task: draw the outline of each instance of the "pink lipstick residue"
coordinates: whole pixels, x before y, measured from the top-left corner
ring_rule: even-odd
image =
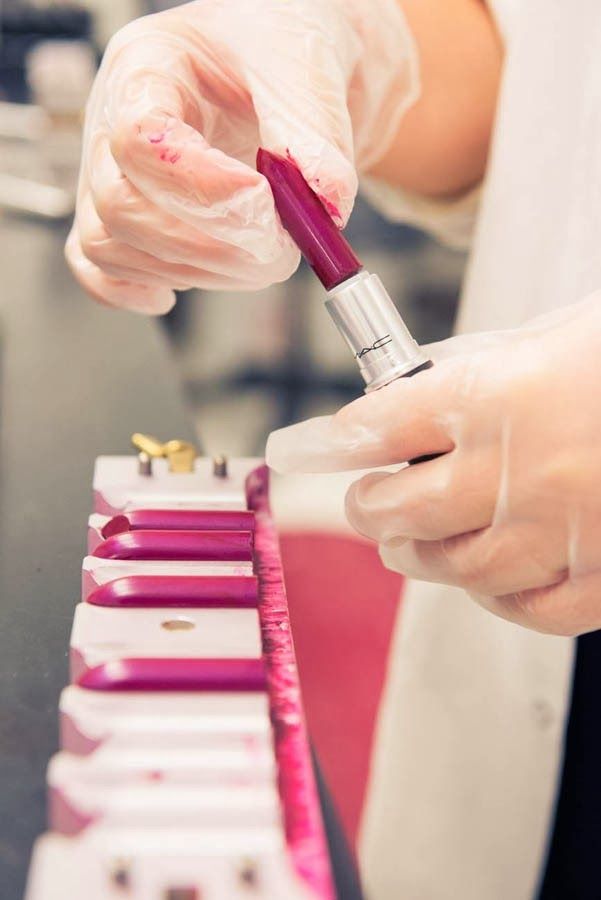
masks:
[[[324,828],[309,747],[289,617],[277,531],[273,522],[269,505],[269,475],[266,466],[253,471],[247,479],[246,490],[249,508],[255,512],[256,530],[256,571],[259,578],[259,612],[265,657],[267,679],[279,774],[278,781],[283,807],[287,841],[296,869],[310,887],[317,900],[334,900],[335,894]]]
[[[161,161],[173,164],[177,163],[181,157],[181,153],[167,147],[161,150],[159,157]],[[156,131],[148,134],[147,139],[150,144],[155,145],[163,143],[166,137],[166,131]]]
[[[326,197],[322,194],[318,192],[319,198],[331,217],[337,222],[340,226],[342,222],[342,217],[340,212],[336,205],[332,202]]]
[[[343,222],[342,216],[338,207],[321,192],[320,185],[320,178],[316,177],[313,181],[315,191],[323,205],[329,214],[336,222],[339,227],[341,227]],[[302,170],[298,162],[291,153],[289,148],[286,148],[286,158],[295,165],[298,170],[302,172]]]
[[[181,157],[181,153],[165,149],[160,154],[160,160],[166,162],[173,164],[177,163]]]

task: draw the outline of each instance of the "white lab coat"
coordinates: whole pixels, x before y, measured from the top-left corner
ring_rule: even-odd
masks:
[[[540,635],[494,618],[470,601],[463,592],[442,586],[412,583],[407,592],[391,653],[389,676],[381,711],[361,847],[364,876],[370,900],[527,900],[535,897],[550,829],[559,774],[575,644],[569,639]],[[486,180],[482,188],[459,317],[459,330],[476,331],[516,326],[534,315],[576,301],[601,285],[601,3],[597,0],[494,0],[492,6],[507,47],[493,148]],[[464,233],[475,198],[466,198],[455,211],[394,196],[389,190],[380,203],[399,218],[416,219],[454,235]]]

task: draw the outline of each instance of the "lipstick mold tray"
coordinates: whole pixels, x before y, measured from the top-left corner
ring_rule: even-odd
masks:
[[[192,784],[227,788],[239,785],[256,786],[273,784],[275,777],[275,761],[270,746],[266,743],[248,741],[242,745],[198,748],[175,746],[165,748],[148,743],[119,748],[108,745],[100,746],[93,754],[81,755],[62,750],[52,758],[48,767],[47,782],[49,789],[66,790],[127,788],[129,784],[146,786],[158,783],[173,786]]]
[[[141,658],[152,659],[166,658],[221,659],[261,659],[260,625],[257,611],[253,609],[187,609],[185,614],[171,608],[139,609],[108,609],[81,602],[76,608],[70,644],[70,675],[73,682],[78,681],[85,672],[104,663],[117,660]]]
[[[95,513],[90,516],[88,522],[88,552],[93,554],[98,546],[111,538],[119,536],[137,534],[149,531],[176,531],[208,533],[219,532],[227,534],[231,532],[254,533],[254,514],[250,511],[245,510],[213,509],[209,508],[205,510],[173,509],[132,510],[113,516],[106,516]]]
[[[75,684],[63,689],[59,702],[60,742],[63,749],[73,754],[87,755],[101,748],[112,751],[151,747],[189,749],[194,751],[215,748],[220,749],[273,748],[268,698],[264,692],[180,692],[158,693],[127,691],[116,693],[88,690]]]
[[[167,459],[153,459],[153,474],[151,478],[139,474],[137,458],[133,456],[105,456],[97,458],[94,477],[94,513],[110,516],[136,509],[195,509],[248,510],[246,484],[249,474],[260,464],[260,460],[249,458],[237,458],[228,461],[228,477],[224,478],[214,476],[212,460],[205,458],[197,458],[194,463],[194,471],[183,476],[169,471]]]
[[[274,783],[253,783],[249,780],[235,784],[209,784],[190,776],[186,783],[172,783],[158,779],[144,783],[131,779],[125,784],[119,784],[117,777],[100,785],[88,772],[80,779],[75,778],[73,771],[63,772],[63,779],[58,778],[52,766],[49,772],[49,824],[52,830],[66,834],[76,834],[97,821],[115,827],[168,827],[180,829],[236,829],[242,827],[274,827],[282,824],[278,793]]]
[[[191,608],[257,608],[259,587],[258,580],[255,575],[237,576],[219,574],[199,576],[145,575],[132,575],[117,577],[98,586],[83,598],[87,603],[104,608],[153,608],[157,607],[182,609]]]
[[[117,827],[107,827],[100,824],[91,826],[75,836],[50,833],[38,840],[29,885],[28,900],[82,900],[81,886],[85,885],[85,900],[201,900],[205,897],[232,900],[248,900],[252,897],[274,900],[310,900],[314,896],[295,875],[280,827],[257,828],[251,827],[224,830]]]
[[[82,566],[82,599],[86,600],[92,592],[103,585],[121,578],[133,576],[166,576],[172,578],[179,576],[196,576],[200,577],[219,576],[233,576],[252,577],[254,573],[253,561],[173,561],[123,560],[103,559],[92,556],[85,556]]]
[[[248,510],[247,479],[259,461],[247,459],[230,460],[226,479],[215,476],[210,459],[197,459],[192,474],[169,473],[166,460],[153,460],[152,477],[139,474],[136,457],[102,457],[97,460],[94,479],[94,511],[88,522],[88,553],[82,565],[82,601],[76,608],[70,644],[71,685],[64,689],[59,702],[61,751],[50,761],[47,774],[50,832],[37,841],[25,900],[80,900],[83,885],[87,900],[198,900],[204,896],[230,900],[249,897],[299,900],[317,896],[298,875],[285,840],[262,648],[252,547],[255,515]],[[157,559],[151,546],[181,547],[184,534],[203,558]],[[110,558],[113,548],[134,547],[141,558]],[[233,545],[250,549],[229,554],[243,558],[225,558]]]

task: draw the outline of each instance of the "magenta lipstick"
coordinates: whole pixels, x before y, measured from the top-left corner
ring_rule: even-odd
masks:
[[[125,658],[120,660],[103,663],[84,672],[76,681],[79,686],[90,690],[119,692],[130,691],[184,692],[189,691],[231,691],[235,692],[262,691],[266,689],[266,671],[263,659],[153,658]]]
[[[260,148],[257,155],[257,169],[269,181],[274,197],[277,210],[284,225],[327,291],[362,271],[363,266],[327,212],[319,198],[308,185],[298,167],[290,161]]]
[[[136,509],[114,516],[102,526],[101,533],[103,538],[130,531],[162,530],[211,531],[244,531],[253,532],[255,527],[254,512],[246,510],[212,509],[202,510],[176,509]]]
[[[432,365],[411,335],[394,304],[377,275],[367,272],[317,196],[307,183],[296,165],[290,160],[260,148],[257,155],[257,169],[270,182],[280,220],[327,291],[325,306],[356,360],[368,392],[379,388],[400,377],[410,376]]]
[[[256,608],[258,603],[258,579],[254,576],[229,575],[223,576],[216,575],[194,576],[179,575],[175,576],[163,575],[131,575],[114,579],[101,585],[89,594],[86,601],[92,605],[113,608]]]
[[[105,559],[128,560],[220,561],[253,561],[253,533],[234,531],[168,531],[143,530],[139,531],[126,531],[111,535],[96,546],[92,556]]]

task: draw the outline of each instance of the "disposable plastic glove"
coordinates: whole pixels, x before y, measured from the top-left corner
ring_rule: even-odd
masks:
[[[432,369],[394,383],[341,409],[335,416],[311,420],[271,434],[267,452],[268,464],[280,471],[319,472],[394,464],[426,454],[443,453],[439,458],[390,472],[370,473],[353,484],[347,496],[348,519],[360,532],[380,543],[382,560],[388,567],[418,579],[465,587],[485,607],[502,617],[543,632],[574,636],[601,627],[601,292],[583,302],[538,319],[515,331],[457,337],[428,348],[435,363]]]
[[[153,313],[165,313],[174,303],[174,288],[257,289],[288,278],[298,265],[299,254],[277,218],[269,185],[254,167],[258,145],[291,156],[341,225],[349,217],[357,187],[356,167],[367,167],[385,152],[402,114],[418,93],[418,76],[412,39],[395,0],[201,0],[136,21],[119,32],[109,44],[89,101],[75,223],[67,244],[67,257],[77,277],[94,296],[110,304]]]

